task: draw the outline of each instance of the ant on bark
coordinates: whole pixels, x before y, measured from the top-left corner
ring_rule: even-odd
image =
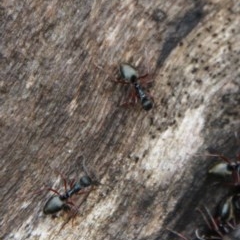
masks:
[[[227,240],[232,239],[230,240],[240,239],[240,225],[236,225],[236,219],[239,214],[240,208],[240,194],[234,194],[227,198],[226,200],[222,201],[218,207],[217,212],[215,217],[213,217],[208,208],[204,206],[205,214],[199,207],[197,210],[202,216],[208,228],[208,232],[207,235],[200,235],[198,230],[195,231],[195,238],[199,240]],[[167,230],[178,236],[180,238],[184,240],[190,240],[182,234],[167,228]]]
[[[126,105],[134,103],[135,104],[139,100],[144,110],[148,111],[152,109],[154,104],[153,97],[146,93],[145,88],[144,90],[145,86],[146,86],[152,82],[152,80],[150,81],[143,81],[140,84],[140,80],[145,78],[149,75],[147,74],[146,74],[139,76],[139,74],[137,70],[131,65],[127,63],[121,63],[119,68],[120,74],[120,78],[116,79],[112,79],[111,75],[106,72],[102,67],[95,63],[93,64],[102,71],[106,73],[112,80],[111,81],[119,83],[131,85],[132,86],[134,91],[131,92],[129,97],[130,99],[131,100],[120,105]]]
[[[139,99],[144,110],[148,111],[152,109],[153,105],[153,98],[149,95],[146,94],[143,87],[141,85],[139,81],[139,80],[144,78],[149,74],[147,74],[140,76],[139,75],[137,71],[134,67],[127,63],[124,63],[120,64],[120,70],[121,78],[124,80],[120,81],[120,80],[117,81],[126,84],[132,84],[132,87],[133,85],[135,91],[135,95],[132,94],[131,97],[135,99],[135,103],[137,102],[137,98]],[[148,82],[145,83],[149,83],[149,80]]]
[[[65,190],[65,194],[61,194],[57,191],[51,188],[49,188],[47,189],[57,194],[49,198],[47,202],[45,204],[43,210],[44,214],[55,214],[60,211],[63,210],[70,210],[70,206],[68,205],[74,205],[70,200],[69,202],[70,197],[78,193],[82,190],[92,185],[93,183],[92,179],[88,176],[84,176],[80,178],[79,182],[77,182],[73,185],[71,187],[69,190],[67,190],[65,177],[64,179]],[[80,193],[84,193],[83,191]]]
[[[57,170],[55,170],[61,177],[63,179],[65,191],[62,195],[57,190],[48,187],[44,189],[46,189],[56,194],[52,196],[48,199],[43,208],[43,213],[46,214],[52,214],[53,216],[60,211],[63,210],[68,211],[66,210],[71,210],[71,205],[74,206],[74,204],[70,199],[73,195],[80,194],[82,194],[90,191],[90,189],[89,189],[85,191],[83,190],[89,187],[93,188],[93,185],[98,185],[99,183],[95,178],[94,180],[88,176],[91,175],[88,171],[85,164],[85,159],[83,159],[82,165],[85,173],[85,175],[80,178],[78,182],[75,182],[74,179],[69,183],[68,181],[68,185],[71,188],[67,189],[67,181],[65,177]]]
[[[227,224],[228,226],[231,225],[236,225],[236,221],[239,220],[240,206],[240,194],[238,193],[230,196],[229,196],[222,201],[220,203],[218,207],[217,208],[217,213],[215,218],[217,223],[220,223],[217,225],[223,226],[221,225]]]
[[[224,240],[233,240],[240,239],[239,225],[236,225],[236,216],[239,210],[239,206],[240,196],[238,193],[227,198],[226,201],[222,202],[221,203],[218,208],[216,216],[213,218],[208,208],[206,206],[205,209],[209,219],[209,221],[203,212],[202,210],[198,209],[207,225],[210,232],[209,232],[208,236],[204,236],[200,237],[198,233],[198,231],[196,235],[200,240],[209,240],[213,239]]]

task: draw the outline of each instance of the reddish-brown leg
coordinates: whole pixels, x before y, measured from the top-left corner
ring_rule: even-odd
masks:
[[[131,91],[128,97],[129,100],[120,104],[120,106],[128,107],[128,106],[136,104],[138,100],[137,96],[134,90],[135,89],[131,89]]]
[[[199,211],[203,218],[206,223],[207,223],[209,230],[213,230],[221,239],[223,236],[224,235],[220,232],[219,227],[216,221],[212,216],[208,208],[204,206],[204,208],[210,220],[210,223],[207,219],[207,218],[201,209],[197,209],[197,211]]]
[[[171,229],[167,228],[166,227],[167,230],[181,238],[185,240],[190,240],[187,238],[183,235]]]
[[[41,189],[32,193],[35,195],[36,194],[40,194],[44,191],[50,191],[58,195],[60,195],[60,193],[56,190],[45,185],[43,185],[45,186]]]

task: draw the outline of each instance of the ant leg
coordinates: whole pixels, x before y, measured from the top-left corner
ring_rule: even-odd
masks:
[[[131,89],[131,91],[127,98],[130,100],[125,102],[124,102],[119,105],[122,106],[127,107],[131,105],[135,105],[137,103],[138,99],[138,98],[134,90],[135,89]]]
[[[60,195],[60,194],[57,190],[50,187],[45,184],[44,185],[43,183],[44,187],[37,191],[34,191],[33,194],[41,194],[42,192],[48,190],[46,191],[50,191],[58,195]],[[53,171],[57,171],[59,173],[56,169]]]
[[[185,236],[175,231],[168,228],[166,228],[167,230],[181,238],[185,240],[189,240],[189,239],[185,237]]]
[[[233,172],[232,170],[232,175],[233,185],[235,186],[239,186],[240,184],[240,178],[238,170],[234,170]]]
[[[201,215],[204,220],[204,221],[207,225],[210,230],[212,227],[208,220],[207,219],[205,215],[201,209],[197,208],[197,210]]]
[[[201,209],[198,208],[197,210],[202,216],[209,229],[210,230],[215,231],[216,234],[218,234],[218,236],[210,239],[220,239],[218,240],[222,239],[223,235],[220,231],[218,226],[216,222],[213,218],[208,208],[204,206],[206,212],[209,218],[210,218],[210,223],[207,219],[207,218]],[[201,240],[202,238],[198,236],[198,231],[195,232],[197,238]]]
[[[228,158],[221,154],[206,154],[206,156],[213,157],[217,157],[222,159],[223,161],[228,163],[231,164],[231,162]]]
[[[147,73],[145,74],[144,74],[138,77],[138,79],[142,79],[146,78],[149,74]]]
[[[240,161],[240,153],[238,153],[237,156],[238,161]]]
[[[122,78],[117,78],[119,79],[110,80],[116,83],[119,83],[125,85],[129,85],[130,83],[126,81],[121,79]]]
[[[153,78],[148,73],[143,75],[142,75],[138,78],[140,81],[142,86],[145,88],[149,87],[149,84],[150,86],[153,82]]]
[[[86,191],[81,193],[87,193],[83,199],[77,207],[75,207],[75,210],[74,208],[70,218],[75,218],[77,215],[79,211],[80,206],[83,204],[83,201],[84,203],[87,198],[90,192],[91,191]]]
[[[220,154],[203,154],[205,155],[199,154],[195,154],[195,156],[206,157],[218,157],[222,159],[223,161],[228,163],[229,164],[233,163],[229,160],[229,159],[224,156]]]
[[[141,80],[142,85],[145,86],[146,86],[153,82],[153,79],[149,73],[146,73],[146,74],[139,76],[138,79]]]
[[[73,222],[79,211],[80,206],[81,206],[86,199],[87,199],[88,195],[92,189],[87,190],[89,191],[84,190],[86,191],[82,191],[78,193],[75,194],[80,194],[87,193],[79,205],[77,206],[72,202],[68,200],[67,203],[71,205],[72,205],[71,212],[69,214],[68,218],[63,224],[61,227],[60,232],[66,224],[72,219],[72,224],[73,226]]]
[[[138,100],[138,98],[135,92],[132,94],[133,103],[136,104],[137,104]]]
[[[48,190],[46,191],[50,191],[56,194],[56,195],[60,195],[60,193],[55,189],[49,187],[45,184],[44,183],[44,187],[41,189],[32,193],[35,195],[35,194],[39,194],[38,195],[42,193],[42,192]]]
[[[224,161],[230,164],[231,164],[231,161],[223,155],[218,155],[218,157],[222,159]]]
[[[72,201],[68,200],[67,199],[66,203],[69,204],[74,207],[75,205]]]
[[[65,222],[64,220],[64,222],[61,226],[58,232],[59,234],[61,230],[68,224],[71,219],[72,219],[72,225],[73,227],[73,223],[74,217],[77,215],[74,215],[70,213],[69,214],[67,218]]]
[[[71,190],[76,182],[75,178],[74,178],[70,180],[69,180],[68,184],[70,188]]]
[[[61,172],[56,169],[55,168],[55,172],[59,175],[60,175],[61,179],[62,178],[64,185],[65,193],[68,189],[67,188],[67,184],[71,190],[71,188],[72,188],[75,182],[75,179],[73,179],[69,181],[68,182],[66,176],[61,173]]]
[[[92,188],[85,190],[80,190],[80,191],[75,194],[78,195],[89,193],[94,189]]]
[[[156,105],[154,99],[153,95],[149,92],[147,92],[148,95],[153,102],[155,106]]]
[[[223,235],[219,230],[219,228],[216,222],[212,216],[208,208],[204,206],[205,210],[209,217],[211,221],[211,223],[213,226],[213,230],[221,237],[223,237]]]
[[[59,174],[62,179],[64,183],[64,186],[66,192],[67,190],[67,182],[66,178],[59,170],[55,169],[53,170],[58,174],[58,176]]]
[[[71,212],[77,212],[79,207],[81,206],[78,206],[76,207],[75,203],[69,199],[66,201],[67,204],[72,206],[73,207],[70,209],[74,210]],[[85,190],[81,190],[78,192],[74,194],[76,195],[84,194],[88,193],[89,194],[93,189],[92,185],[89,189]],[[77,214],[73,214],[71,215],[75,215]]]
[[[195,156],[206,157],[217,157],[221,159],[226,163],[230,165],[232,164],[231,160],[224,156],[225,155],[219,154],[213,154],[209,153],[211,154],[203,154],[205,155],[199,154],[194,154]]]
[[[198,230],[199,229],[195,230],[195,234],[197,239],[200,240],[206,240],[200,236]]]
[[[51,191],[58,195],[60,195],[60,193],[56,190],[51,188],[47,188],[46,190]]]

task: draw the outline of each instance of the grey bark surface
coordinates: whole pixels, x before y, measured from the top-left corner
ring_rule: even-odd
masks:
[[[0,209],[0,239],[111,239],[117,240],[134,239],[142,240],[165,239],[176,239],[165,229],[167,227],[191,236],[202,220],[195,210],[200,204],[207,204],[211,209],[224,194],[224,189],[212,186],[206,173],[209,165],[214,162],[204,156],[206,151],[219,152],[234,157],[240,146],[234,134],[240,132],[240,70],[239,66],[240,52],[240,4],[238,0],[192,1],[188,0],[152,1],[62,1],[2,0],[0,4],[0,159],[1,204]],[[91,176],[102,183],[88,194],[74,197],[74,204],[80,208],[77,217],[69,221],[67,213],[62,212],[55,218],[42,214],[43,205],[52,194],[46,191],[36,193],[46,184],[64,192],[64,187],[56,169],[68,177],[78,179],[83,175],[83,158]],[[109,81],[117,77],[117,70],[120,62],[128,62],[136,66],[141,74],[149,72],[154,81],[151,93],[154,97],[155,108],[149,112],[142,110],[140,104],[126,108],[120,105],[128,99],[129,87]]]

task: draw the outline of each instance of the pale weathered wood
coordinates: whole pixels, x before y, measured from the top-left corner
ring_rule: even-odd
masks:
[[[194,209],[204,202],[212,209],[226,190],[211,185],[214,179],[208,179],[206,172],[211,160],[195,154],[204,154],[209,149],[213,152],[221,152],[233,158],[240,146],[233,133],[240,132],[240,72],[239,67],[240,45],[240,5],[238,0],[188,1],[184,0],[156,1],[64,1],[2,0],[0,4],[0,30],[1,34],[0,51],[0,124],[1,128],[0,165],[1,194],[0,217],[1,239],[122,239],[175,239],[165,228],[167,227],[190,235],[204,222]],[[57,169],[71,178],[83,176],[82,163],[83,156],[86,161],[86,167],[102,184],[89,194],[79,209],[79,213],[73,222],[69,222],[61,229],[68,217],[65,213],[54,219],[43,215],[42,208],[51,193],[36,194],[46,183],[63,191],[63,186],[53,169]],[[117,76],[117,68],[120,62],[129,62],[137,67],[141,73],[150,72],[154,80],[152,91],[156,107],[150,112],[146,112],[138,105],[126,108],[119,105],[127,99],[128,87],[108,81]],[[85,197],[79,196],[75,201],[79,205]]]

